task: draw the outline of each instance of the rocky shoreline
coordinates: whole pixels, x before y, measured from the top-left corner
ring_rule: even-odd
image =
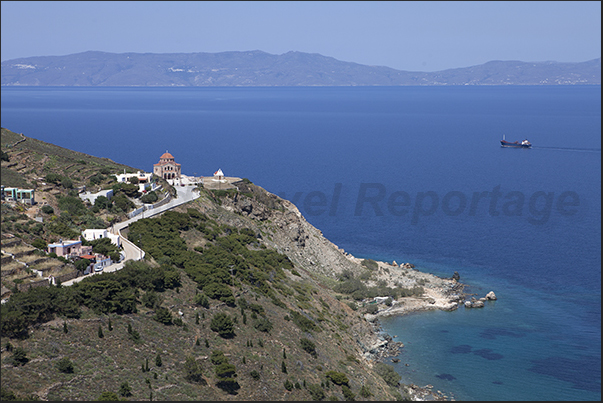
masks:
[[[378,318],[399,315],[404,315],[414,312],[438,309],[446,311],[452,311],[462,306],[467,309],[484,307],[484,301],[498,299],[492,290],[484,297],[477,299],[471,294],[466,294],[464,290],[466,286],[460,282],[460,275],[456,272],[449,278],[443,278],[432,274],[419,271],[410,263],[401,264],[382,262],[377,262],[379,275],[377,281],[384,280],[391,284],[405,284],[410,287],[414,283],[422,285],[424,292],[422,296],[414,297],[403,297],[391,301],[391,306],[380,303],[378,311],[373,314],[365,313],[364,317],[371,325],[373,334],[378,341],[368,347],[359,342],[367,360],[378,362],[385,362],[390,359],[394,362],[400,362],[399,356],[404,345],[402,342],[395,341],[392,336],[384,332]],[[435,400],[439,401],[454,400],[454,396],[450,396],[439,390],[434,390],[432,385],[419,386],[414,384],[406,384],[406,392],[411,400]],[[359,260],[350,256],[351,259]]]
[[[338,279],[343,272],[351,270],[358,279],[368,268],[366,259],[357,258],[325,238],[322,232],[308,222],[293,203],[270,193],[255,185],[238,182],[236,184],[242,194],[254,194],[254,198],[244,197],[223,198],[221,208],[252,219],[258,232],[262,234],[262,242],[281,253],[287,255],[294,264],[304,270],[332,279]],[[367,305],[377,305],[377,312],[362,314],[364,320],[353,325],[350,330],[367,365],[373,365],[399,355],[403,344],[384,332],[381,327],[378,318],[432,309],[454,310],[462,305],[466,308],[479,307],[479,303],[475,305],[466,305],[465,300],[469,295],[464,292],[465,285],[460,282],[460,275],[455,271],[448,279],[420,271],[413,264],[407,263],[399,264],[394,262],[371,261],[370,280],[363,280],[367,287],[373,287],[379,284],[392,288],[414,289],[422,286],[423,294],[419,296],[405,296],[394,301],[385,296],[375,298],[357,305],[358,312],[364,312]],[[406,386],[406,397],[412,400],[451,400],[448,396],[438,391],[433,391],[430,384],[423,387],[411,384]],[[220,216],[227,224],[237,226],[236,216],[227,216],[214,209],[214,213]],[[353,312],[350,307],[349,315]]]

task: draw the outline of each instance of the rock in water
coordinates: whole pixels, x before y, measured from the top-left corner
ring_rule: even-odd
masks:
[[[492,291],[491,291],[486,295],[486,299],[491,300],[497,300],[497,298],[494,292]]]

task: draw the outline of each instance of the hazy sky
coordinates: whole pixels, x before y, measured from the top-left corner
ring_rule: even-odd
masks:
[[[433,71],[476,65],[495,60],[581,62],[600,57],[601,41],[601,1],[470,1],[466,2],[404,1],[355,1],[349,2],[299,1],[268,2],[154,1],[114,2],[74,1],[1,1],[1,61],[22,57],[64,55],[93,50],[117,53],[131,52],[144,53],[214,52],[260,50],[273,54],[281,54],[290,51],[317,53],[344,61],[383,66],[412,71]]]

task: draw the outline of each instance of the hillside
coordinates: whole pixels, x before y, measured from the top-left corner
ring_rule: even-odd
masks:
[[[446,399],[445,395],[405,383],[386,362],[402,346],[390,337],[379,333],[378,317],[396,308],[421,309],[454,309],[465,297],[461,283],[417,271],[410,265],[357,259],[324,238],[320,231],[308,223],[293,204],[244,179],[232,191],[200,189],[201,197],[154,218],[141,219],[129,226],[125,236],[148,253],[143,261],[129,262],[123,270],[89,277],[70,287],[46,286],[12,294],[2,308],[2,400],[21,398],[48,400],[93,400],[118,396],[126,400],[354,400]],[[7,229],[5,215],[15,207],[3,202],[2,234],[14,233],[28,249],[32,246],[24,240],[53,237],[52,219],[45,220],[38,235],[23,226]],[[33,148],[42,146],[30,139],[5,149],[4,144],[13,144],[14,134],[4,129],[2,143],[10,162],[23,155],[36,155]],[[87,215],[104,220],[109,210],[86,206],[85,211],[71,212],[64,224],[73,230],[85,228]],[[63,167],[71,164],[47,148],[47,157]],[[72,192],[57,185],[59,203]],[[85,177],[94,173],[65,169],[65,173]],[[96,160],[88,156],[86,167]],[[375,303],[372,297],[385,297]]]
[[[63,281],[73,278],[78,272],[71,262],[48,256],[42,251],[48,243],[66,239],[75,239],[85,228],[105,228],[110,223],[124,218],[126,212],[113,203],[110,209],[97,210],[91,205],[88,209],[76,195],[85,189],[95,191],[116,185],[113,174],[138,171],[133,168],[104,159],[77,152],[19,134],[2,127],[1,132],[1,144],[3,156],[1,163],[1,186],[34,189],[36,202],[33,206],[2,202],[1,209],[2,249],[7,255],[2,255],[2,299],[6,298],[16,286],[20,291],[47,282],[35,274],[43,272],[45,277],[52,276]],[[131,205],[122,196],[123,206]]]
[[[207,86],[383,86],[430,85],[601,85],[601,58],[577,63],[502,61],[492,61],[482,65],[432,72],[409,72],[381,66],[370,66],[341,61],[315,53],[291,52],[275,55],[260,51],[205,53],[174,53],[170,54],[136,53],[119,54],[93,51],[61,56],[30,57],[3,61],[1,67],[1,86],[182,86],[186,87]]]

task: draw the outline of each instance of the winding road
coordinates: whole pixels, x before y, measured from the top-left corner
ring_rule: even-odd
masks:
[[[129,224],[140,219],[151,217],[200,197],[199,191],[193,186],[175,186],[177,193],[177,197],[172,199],[166,204],[154,209],[148,210],[132,218],[122,222],[117,223],[106,229],[109,231],[120,236],[121,243],[123,247],[124,258],[121,262],[113,264],[105,268],[100,272],[95,272],[63,282],[62,285],[69,286],[74,284],[89,276],[106,272],[113,272],[122,269],[126,261],[131,260],[141,260],[144,256],[145,252],[121,235],[121,230],[129,226]]]

